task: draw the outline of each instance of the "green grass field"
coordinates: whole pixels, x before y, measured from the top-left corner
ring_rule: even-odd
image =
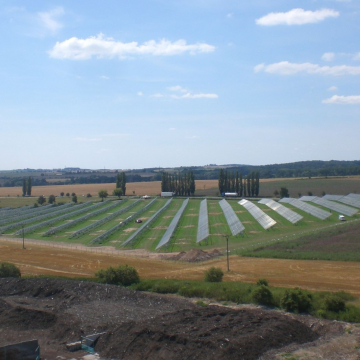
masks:
[[[262,256],[283,257],[291,252],[280,249],[269,249],[262,251],[254,251],[254,249],[263,248],[269,245],[283,241],[295,240],[307,236],[317,237],[319,232],[325,229],[330,229],[336,225],[342,226],[347,224],[339,224],[338,213],[333,211],[328,219],[320,220],[288,204],[283,204],[304,217],[295,226],[274,211],[262,204],[254,203],[276,221],[276,225],[265,231],[245,208],[238,204],[238,200],[234,199],[227,200],[245,227],[245,233],[229,237],[229,249],[231,253],[252,256]],[[219,203],[219,199],[208,199],[208,212],[210,237],[198,244],[196,242],[199,212],[201,198],[191,198],[168,245],[163,247],[159,251],[186,251],[196,247],[206,250],[210,250],[216,248],[224,250],[226,246],[226,240],[224,236],[231,233],[228,225]],[[133,198],[126,201],[121,201],[118,206],[95,216],[51,236],[42,236],[50,228],[45,226],[27,235],[28,238],[73,243],[90,244],[92,240],[126,219],[144,207],[151,200],[142,200],[134,207],[79,238],[68,239],[72,233],[99,220],[120,209],[129,205],[138,199]],[[127,249],[132,248],[154,251],[185,198],[174,198],[168,208],[131,243],[126,246]],[[126,239],[140,227],[165,204],[168,199],[158,198],[153,205],[139,216],[143,220],[142,224],[135,223],[135,219],[120,228],[100,244],[109,245],[120,248]],[[75,220],[86,213],[82,213],[57,222],[50,226],[54,227]],[[337,256],[334,251],[329,253],[324,250],[325,256],[318,255],[317,258],[328,259],[345,259]],[[5,235],[14,236],[15,230],[6,231]],[[360,215],[358,214],[348,219],[354,220],[360,219]],[[314,258],[314,254],[312,254],[301,257],[302,258]],[[77,206],[73,206],[68,212],[76,211]],[[42,222],[35,220],[27,226]],[[281,256],[274,253],[281,252]],[[347,260],[354,257],[347,256]]]

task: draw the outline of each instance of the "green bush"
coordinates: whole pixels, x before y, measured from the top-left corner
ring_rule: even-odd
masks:
[[[306,312],[310,310],[312,306],[312,298],[311,294],[305,292],[298,288],[290,290],[286,290],[283,296],[280,301],[280,306],[287,311],[299,313],[302,312]]]
[[[2,262],[1,264],[0,262],[0,277],[12,277],[19,278],[21,277],[21,273],[19,268],[14,265],[14,264],[6,262]]]
[[[337,312],[337,313],[345,310],[345,301],[338,296],[334,295],[330,295],[324,298],[324,309],[328,311]]]
[[[273,303],[273,295],[271,291],[268,287],[264,285],[259,285],[252,293],[252,299],[255,303],[265,305],[272,305]]]
[[[224,275],[223,271],[219,268],[212,267],[205,272],[204,280],[207,282],[222,282],[223,275]]]
[[[263,286],[268,286],[268,280],[263,278],[262,278],[258,280],[256,284],[258,286],[265,285]]]
[[[95,273],[95,276],[98,277],[101,282],[126,286],[133,284],[139,283],[140,279],[136,269],[133,267],[126,265],[121,265],[116,268],[110,267],[106,269],[101,269]]]

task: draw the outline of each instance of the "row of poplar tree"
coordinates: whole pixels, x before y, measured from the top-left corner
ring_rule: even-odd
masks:
[[[194,175],[192,171],[187,171],[189,172],[171,174],[164,172],[162,173],[161,182],[161,192],[172,192],[176,195],[183,196],[193,196],[195,192],[195,180]]]
[[[118,173],[116,177],[116,189],[114,190],[121,189],[121,195],[120,192],[114,193],[114,195],[119,196],[123,195],[124,197],[126,194],[126,176],[125,172],[120,172],[122,173]],[[116,192],[115,190],[114,192]]]
[[[259,172],[257,171],[250,172],[244,179],[240,171],[228,171],[225,169],[220,169],[219,174],[219,191],[221,194],[227,192],[237,193],[239,197],[252,196],[258,196],[259,194],[260,183],[259,180]]]
[[[22,196],[31,196],[32,186],[32,181],[31,177],[28,177],[28,179],[24,178],[23,177],[22,192]]]

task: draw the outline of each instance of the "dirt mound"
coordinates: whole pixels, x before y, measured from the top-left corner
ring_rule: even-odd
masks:
[[[55,324],[57,320],[57,316],[49,312],[39,310],[31,309],[26,308],[21,306],[13,306],[4,301],[0,299],[0,316],[1,328],[8,328],[20,330],[41,329],[47,329],[51,327]]]
[[[175,360],[190,359],[256,359],[270,349],[279,348],[292,343],[302,344],[314,340],[320,336],[304,324],[283,314],[256,310],[245,310],[239,311],[213,306],[189,310],[182,310],[169,314],[161,315],[153,319],[137,323],[133,322],[120,327],[102,337],[96,348],[103,356],[118,359],[169,359]]]
[[[64,343],[79,340],[81,336],[98,332],[107,332],[100,339],[95,349],[100,353],[102,359],[205,359],[256,359],[264,354],[286,347],[311,342],[324,335],[326,327],[335,328],[333,323],[314,319],[308,316],[290,316],[278,311],[269,311],[261,309],[231,309],[217,306],[199,307],[185,299],[177,297],[143,293],[117,286],[84,281],[37,278],[29,279],[0,279],[0,346],[31,339],[39,339],[42,358],[55,359],[60,355],[65,359],[81,358],[81,352],[75,354],[67,352]],[[332,331],[337,334],[342,331],[342,325]],[[194,252],[188,252],[198,256],[203,256],[205,252]],[[219,254],[215,249],[212,254]],[[313,326],[316,321],[320,326]]]
[[[187,252],[182,252],[168,259],[173,260],[180,261],[195,262],[204,261],[209,260],[215,257],[222,256],[222,253],[216,249],[210,252],[207,252],[200,249],[193,249]]]

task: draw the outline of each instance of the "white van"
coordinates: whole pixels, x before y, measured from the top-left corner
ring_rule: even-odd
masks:
[[[339,220],[342,221],[346,221],[346,219],[344,215],[339,215]]]

